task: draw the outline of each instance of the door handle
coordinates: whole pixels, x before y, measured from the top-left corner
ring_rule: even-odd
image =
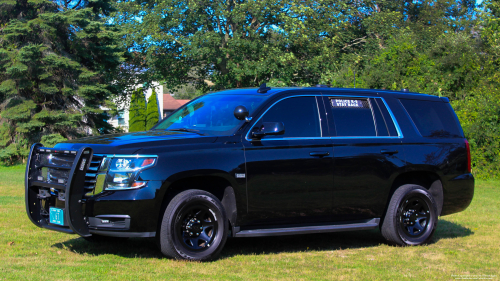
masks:
[[[321,157],[330,155],[330,153],[325,151],[318,151],[314,152],[310,152],[310,156],[317,157]]]
[[[390,150],[382,149],[380,152],[380,153],[385,154],[391,155],[399,153],[398,152],[398,150]]]

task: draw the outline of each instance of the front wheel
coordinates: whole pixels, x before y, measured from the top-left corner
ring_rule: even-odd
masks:
[[[160,249],[164,255],[172,258],[199,261],[203,261],[212,260],[216,258],[222,249],[227,239],[228,224],[224,209],[222,205],[218,199],[210,193],[200,190],[188,190],[182,192],[175,196],[169,204],[164,212],[158,239]]]
[[[411,184],[407,184],[398,188],[393,195],[389,204],[381,229],[382,234],[389,243],[404,246],[410,246],[421,245],[429,242],[436,228],[438,219],[436,203],[431,194],[422,186]]]

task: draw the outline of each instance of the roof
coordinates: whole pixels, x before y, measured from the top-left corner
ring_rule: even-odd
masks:
[[[264,93],[259,93],[256,91],[260,88],[237,88],[224,90],[211,93],[209,94],[213,94],[220,95],[218,94],[227,95],[235,94],[238,95],[251,95],[268,96],[287,90],[304,89],[299,87],[281,88],[276,87],[271,87],[271,90],[268,91]]]
[[[397,98],[412,98],[430,100],[439,100],[439,97],[431,95],[412,92],[394,91],[389,90],[371,89],[349,88],[339,88],[317,87],[289,87],[285,88],[277,87],[271,87],[271,89],[265,93],[257,93],[258,88],[241,88],[224,90],[212,93],[210,94],[220,95],[234,94],[239,95],[259,95],[272,96],[281,92],[295,91],[300,90],[300,91],[321,92],[328,95],[352,95],[354,94],[362,96],[391,96]]]
[[[185,104],[191,100],[181,99],[176,99],[169,94],[164,94],[163,97],[163,110],[175,110]]]

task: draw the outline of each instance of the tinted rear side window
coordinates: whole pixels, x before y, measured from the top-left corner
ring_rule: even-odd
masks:
[[[400,99],[401,102],[410,116],[415,125],[422,136],[426,137],[447,138],[445,137],[454,138],[462,138],[463,136],[462,132],[457,122],[454,114],[448,103],[418,100]]]
[[[377,105],[375,100],[373,99],[369,99],[372,109],[375,121],[376,127],[377,136],[389,136],[387,125],[380,111],[380,109]]]
[[[379,99],[373,99],[374,102],[381,111],[382,113],[384,122],[386,126],[389,131],[389,135],[392,136],[398,136],[398,134],[393,121],[384,103]]]
[[[331,98],[330,100],[335,126],[337,136],[377,136],[376,129],[370,105],[367,99],[341,98]]]

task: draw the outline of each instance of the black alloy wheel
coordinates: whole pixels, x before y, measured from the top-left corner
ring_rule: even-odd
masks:
[[[399,216],[399,220],[398,222],[399,226],[404,233],[410,237],[414,237],[416,238],[422,236],[426,231],[429,226],[428,222],[430,221],[430,208],[426,200],[420,195],[415,196],[404,199],[398,211]]]
[[[157,233],[157,241],[163,254],[171,258],[198,261],[206,261],[215,259],[221,251],[226,241],[228,233],[228,226],[229,226],[224,208],[218,198],[210,193],[200,190],[186,190],[176,195],[170,202],[165,210],[159,230]]]
[[[438,219],[437,212],[437,206],[432,196],[427,189],[419,185],[411,184],[407,184],[399,187],[394,193],[391,199],[381,227],[381,233],[389,244],[404,246],[414,246],[428,243],[431,239],[436,228]]]
[[[219,233],[215,215],[208,205],[200,204],[199,205],[189,206],[180,212],[175,223],[176,232],[179,238],[185,247],[193,251],[204,251],[211,247],[213,242]]]

